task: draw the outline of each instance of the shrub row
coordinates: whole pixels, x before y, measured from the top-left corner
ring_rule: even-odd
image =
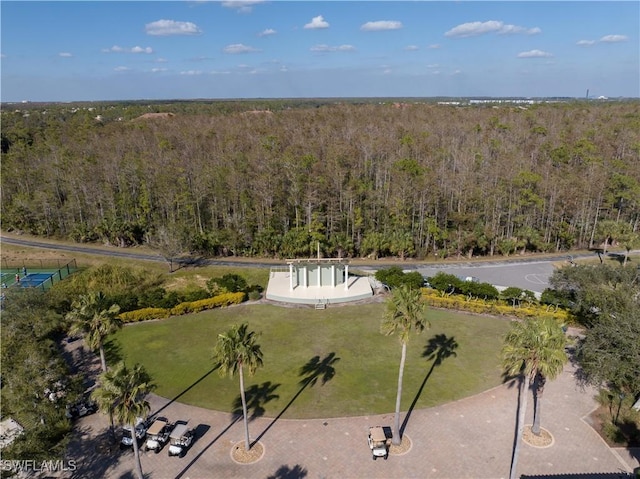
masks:
[[[183,302],[171,308],[145,308],[122,313],[119,316],[122,321],[126,323],[144,321],[155,319],[162,319],[171,316],[176,316],[194,313],[218,307],[225,307],[234,304],[238,304],[244,301],[246,296],[245,292],[239,292],[235,293],[225,293],[209,298],[187,302]]]
[[[171,309],[165,308],[157,308],[150,307],[126,312],[120,314],[119,317],[124,323],[137,322],[150,320],[155,319],[161,319],[169,317],[171,314]]]
[[[531,304],[524,307],[515,307],[497,302],[478,299],[470,300],[465,296],[457,295],[444,296],[439,292],[429,288],[422,288],[423,295],[430,306],[448,309],[452,309],[479,314],[485,314],[501,316],[514,316],[522,319],[526,318],[543,317],[552,317],[563,323],[569,323],[571,319],[568,311],[560,309],[551,312],[546,306]]]

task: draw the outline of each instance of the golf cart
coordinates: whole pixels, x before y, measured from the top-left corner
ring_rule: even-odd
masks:
[[[178,421],[169,436],[170,442],[168,453],[169,456],[177,456],[182,457],[191,445],[194,439],[194,431],[189,429],[187,422],[182,421]]]
[[[98,408],[96,403],[89,399],[82,399],[77,402],[72,404],[67,404],[65,413],[67,418],[71,419],[75,419],[90,415],[96,412]]]
[[[378,457],[382,457],[386,460],[388,457],[389,448],[391,444],[391,440],[392,434],[390,428],[379,426],[369,428],[368,441],[369,446],[372,452],[372,457],[375,461]]]
[[[135,436],[137,441],[140,442],[146,435],[147,428],[146,423],[143,418],[138,418],[135,427]],[[121,448],[126,447],[131,447],[133,444],[131,433],[130,426],[123,426],[121,444]]]
[[[158,417],[151,425],[147,431],[147,439],[145,446],[147,450],[153,450],[156,454],[161,450],[164,445],[168,442],[170,433],[172,428],[167,419],[163,417]]]

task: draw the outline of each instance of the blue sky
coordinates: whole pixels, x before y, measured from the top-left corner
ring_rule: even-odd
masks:
[[[44,2],[3,0],[1,4],[1,101],[60,101],[217,98],[505,96],[541,97],[548,96],[584,97],[588,89],[591,96],[640,97],[640,2],[548,1],[529,2],[447,1],[214,1],[137,1]]]

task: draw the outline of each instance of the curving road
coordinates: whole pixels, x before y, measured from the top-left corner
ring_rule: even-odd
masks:
[[[549,285],[548,281],[554,269],[554,264],[563,261],[567,261],[571,258],[582,258],[593,257],[593,253],[573,256],[559,255],[544,258],[510,259],[481,263],[467,262],[429,264],[424,262],[402,262],[405,271],[417,271],[427,278],[441,271],[463,277],[474,277],[483,282],[487,282],[499,287],[513,286],[539,293],[543,292]],[[74,244],[52,243],[0,235],[0,241],[4,243],[29,247],[123,258],[147,261],[166,262],[165,258],[160,255],[147,254],[116,250],[109,250],[93,248]],[[236,262],[227,260],[209,259],[199,259],[193,264],[244,267],[272,267],[276,263],[254,262]],[[372,272],[389,265],[380,265],[370,264],[356,267],[361,270]]]

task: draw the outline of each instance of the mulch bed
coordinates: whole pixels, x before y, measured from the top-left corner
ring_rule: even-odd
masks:
[[[248,451],[245,448],[245,444],[243,440],[242,442],[236,443],[233,447],[231,455],[233,460],[238,463],[244,464],[248,464],[256,462],[262,458],[264,454],[264,449],[263,445],[259,442],[253,445]]]
[[[543,428],[540,428],[540,435],[535,435],[531,429],[531,425],[527,425],[524,429],[523,434],[523,440],[528,444],[534,447],[543,448],[548,447],[552,445],[554,441],[553,436],[548,431]]]
[[[409,437],[406,434],[402,436],[402,440],[400,445],[391,445],[389,451],[389,455],[402,455],[407,453],[412,447],[412,443]]]

